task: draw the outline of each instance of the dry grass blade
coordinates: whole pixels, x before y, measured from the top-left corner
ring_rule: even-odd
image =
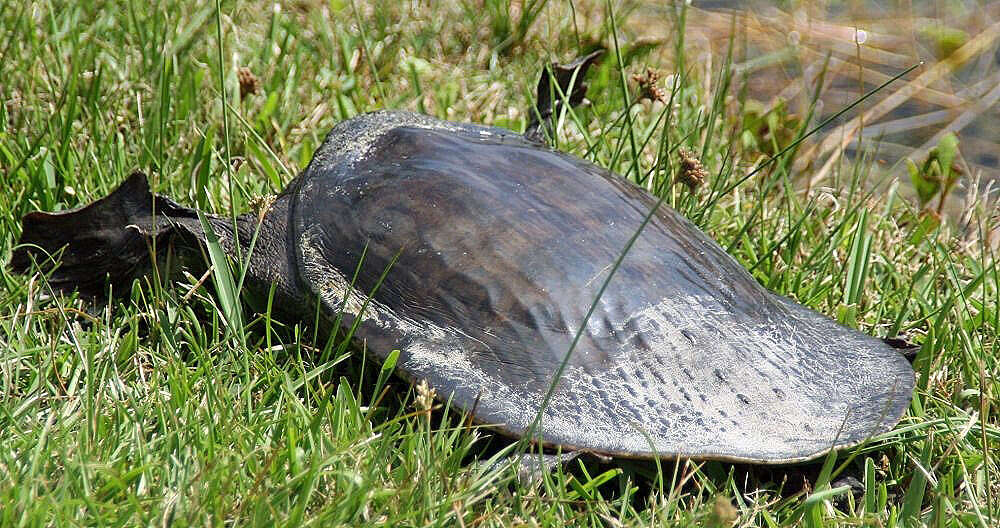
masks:
[[[861,139],[879,138],[883,136],[900,133],[930,126],[938,125],[949,121],[960,115],[961,111],[958,109],[944,109],[930,112],[918,115],[887,121],[872,125],[867,125],[860,134]]]
[[[870,85],[882,84],[891,78],[892,76],[870,68],[862,68],[859,72],[858,65],[851,61],[830,56],[830,66],[832,71],[842,72],[855,78],[860,75],[863,82]],[[963,105],[968,103],[967,99],[958,95],[944,92],[929,86],[912,94],[914,99],[931,104],[948,107]],[[825,51],[820,51],[805,47],[801,50],[807,60],[822,62],[825,58]]]
[[[976,119],[983,113],[987,111],[995,105],[1000,99],[1000,73],[993,76],[998,83],[991,91],[968,108],[952,121],[938,131],[935,135],[912,154],[911,158],[915,160],[924,158],[928,153],[940,140],[947,132],[956,133],[962,130]]]
[[[1000,21],[987,28],[956,51],[946,59],[933,65],[926,71],[875,105],[869,110],[831,131],[822,143],[806,152],[802,159],[817,159],[830,155],[826,163],[810,180],[810,185],[816,185],[827,175],[843,150],[853,139],[864,124],[876,121],[904,103],[933,83],[941,79],[968,61],[991,47],[1000,37]]]

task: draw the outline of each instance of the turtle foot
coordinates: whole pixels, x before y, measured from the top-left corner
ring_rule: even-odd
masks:
[[[524,134],[527,138],[543,144],[553,135],[551,121],[561,109],[565,101],[572,107],[580,105],[584,100],[588,86],[584,80],[588,70],[600,57],[605,52],[602,48],[577,58],[566,64],[552,63],[543,70],[539,79],[535,107],[531,113],[533,117]]]

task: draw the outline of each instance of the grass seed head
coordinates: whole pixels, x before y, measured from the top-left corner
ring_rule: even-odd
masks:
[[[716,528],[720,528],[732,526],[739,518],[739,511],[726,496],[718,495],[713,504],[713,510],[711,514],[707,525]]]
[[[245,99],[248,95],[253,95],[259,93],[261,89],[261,84],[259,78],[247,67],[240,67],[238,70],[238,79],[240,90],[240,96],[241,100]]]
[[[258,222],[262,222],[265,216],[270,210],[276,199],[276,195],[265,195],[261,196],[258,196],[251,198],[249,203],[250,207],[258,216]]]
[[[640,93],[640,100],[648,99],[652,101],[659,101],[662,103],[667,104],[669,100],[667,93],[662,88],[657,85],[660,78],[659,72],[647,66],[645,74],[634,74],[631,79],[639,85]]]
[[[415,401],[416,409],[429,413],[433,406],[436,390],[429,385],[425,378],[416,387],[417,396]]]
[[[686,185],[692,191],[704,183],[707,173],[701,162],[692,151],[682,148],[679,151],[681,166],[679,177],[679,181]]]

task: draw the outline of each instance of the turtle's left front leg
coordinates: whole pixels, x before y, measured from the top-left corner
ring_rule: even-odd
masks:
[[[549,474],[564,466],[581,455],[581,451],[574,451],[556,454],[547,454],[535,452],[516,453],[505,456],[490,465],[487,471],[503,471],[509,469],[513,470],[519,484],[524,487],[529,487],[541,481],[545,474]]]
[[[594,64],[605,51],[601,49],[564,64],[554,63],[543,69],[538,82],[535,107],[530,110],[531,120],[524,134],[527,138],[546,145],[555,132],[551,121],[557,117],[566,101],[572,108],[582,103],[586,95],[587,85],[584,79],[590,66]]]

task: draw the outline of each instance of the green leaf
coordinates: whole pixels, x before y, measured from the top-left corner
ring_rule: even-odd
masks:
[[[371,396],[370,407],[374,407],[377,403],[376,400],[385,384],[395,368],[401,350],[396,349],[391,351],[383,363]]]
[[[931,450],[933,443],[933,434],[924,443],[919,463],[920,467],[915,468],[912,472],[912,476],[904,498],[903,504],[900,513],[900,519],[907,525],[917,525],[919,521],[919,517],[925,495],[928,482],[927,473],[932,466],[931,459]]]
[[[918,196],[921,207],[925,206],[934,196],[938,191],[940,187],[940,180],[929,175],[927,171],[919,171],[911,160],[907,159],[907,165],[910,175],[911,182]],[[923,166],[928,168],[928,163]]]
[[[939,217],[931,211],[925,211],[925,214],[921,214],[919,222],[909,237],[909,242],[914,246],[920,245],[929,234],[937,230],[941,223],[940,217]]]
[[[622,474],[623,470],[620,468],[614,468],[606,471],[592,478],[588,478],[586,482],[582,483],[574,479],[569,482],[574,491],[567,493],[567,499],[574,500],[582,498],[588,500],[600,500],[602,497],[595,491],[598,487]]]
[[[222,248],[218,237],[209,223],[207,217],[199,210],[198,216],[206,237],[206,246],[212,268],[212,276],[227,327],[227,331],[233,332],[237,335],[243,335],[243,321],[239,293],[231,271],[229,260],[225,252]]]
[[[804,505],[809,506],[821,503],[824,501],[840,496],[850,492],[852,486],[846,485],[835,488],[827,489],[814,492],[807,497],[804,502]]]
[[[847,307],[857,307],[861,300],[863,290],[868,274],[871,254],[872,236],[867,227],[868,211],[861,209],[855,228],[846,264],[847,271],[843,302]],[[850,324],[854,322],[850,318],[841,321]]]

